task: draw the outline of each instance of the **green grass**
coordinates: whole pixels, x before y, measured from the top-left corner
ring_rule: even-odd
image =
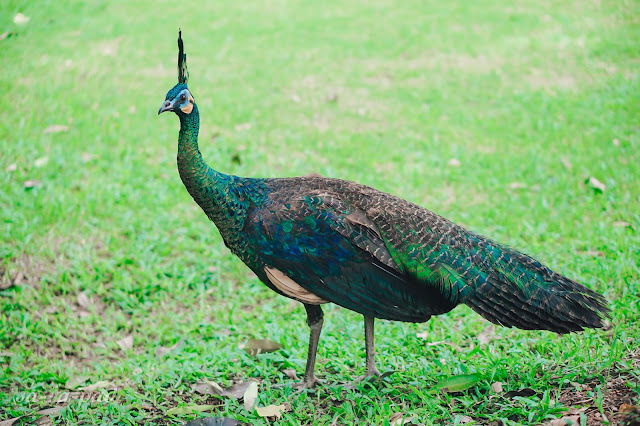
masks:
[[[478,422],[539,423],[561,416],[569,395],[583,384],[589,422],[637,395],[639,375],[640,221],[640,4],[636,1],[516,1],[509,6],[493,1],[261,2],[68,2],[4,0],[0,8],[0,61],[0,153],[0,283],[10,287],[0,291],[0,420],[26,415],[18,422],[30,422],[39,408],[64,407],[52,421],[67,424],[182,423],[196,415],[171,415],[166,411],[193,403],[219,406],[205,415],[222,415],[253,424],[268,423],[235,399],[198,396],[191,387],[205,378],[226,385],[252,378],[260,378],[258,405],[290,403],[291,408],[277,424],[387,424],[396,411],[413,417],[416,424],[459,423],[465,414]],[[289,367],[303,373],[308,337],[303,307],[270,292],[224,246],[219,235],[182,187],[175,165],[178,119],[155,114],[167,91],[176,81],[176,34],[182,27],[194,94],[202,115],[201,150],[211,166],[231,174],[254,176],[293,176],[314,172],[358,181],[412,200],[471,229],[529,253],[559,271],[605,294],[613,309],[612,328],[559,337],[550,333],[496,328],[496,339],[482,346],[477,337],[489,324],[464,306],[424,324],[377,322],[377,366],[397,371],[381,383],[348,390],[341,385],[364,373],[364,346],[361,317],[339,308],[328,306],[316,373],[327,382],[315,392],[297,394],[271,385],[291,381],[281,372]],[[446,395],[432,391],[439,379],[463,373],[480,373],[483,379],[468,391]],[[83,376],[86,385],[108,380],[116,389],[84,393],[95,400],[50,401]],[[250,358],[239,346],[250,337],[271,339],[285,346],[279,351]],[[499,380],[505,392],[531,388],[537,395],[511,398],[489,390]],[[607,186],[601,194],[584,182],[593,176]],[[132,335],[134,346],[123,351],[117,341]],[[31,19],[24,25],[13,23],[18,11]],[[65,132],[44,132],[50,125],[67,125]],[[28,179],[41,182],[35,189],[24,188]]]

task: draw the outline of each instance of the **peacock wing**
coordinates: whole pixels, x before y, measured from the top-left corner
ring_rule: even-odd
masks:
[[[282,200],[275,194],[263,206],[251,209],[245,223],[245,230],[253,248],[264,264],[268,275],[276,271],[322,300],[330,301],[360,313],[381,318],[406,321],[424,321],[434,314],[449,310],[452,306],[443,307],[438,294],[431,294],[398,267],[376,225],[362,210],[355,207],[337,194],[325,191],[308,191]],[[273,284],[272,277],[266,277]],[[301,297],[293,297],[304,302]]]

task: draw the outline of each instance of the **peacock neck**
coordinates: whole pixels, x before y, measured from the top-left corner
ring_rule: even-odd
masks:
[[[242,210],[248,208],[248,204],[245,200],[245,196],[239,188],[246,179],[228,175],[215,171],[206,164],[198,148],[199,116],[197,105],[194,105],[192,112],[188,114],[180,114],[180,126],[177,161],[180,177],[189,193],[211,220],[213,220],[227,243],[231,243],[241,235],[238,231],[242,228],[244,215],[238,213]]]

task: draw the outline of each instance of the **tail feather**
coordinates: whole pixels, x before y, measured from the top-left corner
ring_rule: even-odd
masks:
[[[528,295],[520,288],[508,282],[489,280],[480,286],[466,298],[465,303],[486,319],[496,324],[524,329],[540,329],[563,333],[583,330],[585,328],[600,328],[604,326],[604,319],[609,315],[609,309],[603,296],[563,276],[563,281],[541,285],[534,285],[535,289]]]

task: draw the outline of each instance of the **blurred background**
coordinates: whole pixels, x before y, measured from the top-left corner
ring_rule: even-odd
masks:
[[[0,321],[0,364],[6,373],[0,380],[0,421],[46,405],[15,402],[17,392],[30,391],[43,395],[64,389],[70,378],[85,384],[109,380],[121,392],[109,408],[68,408],[67,421],[92,423],[98,419],[160,419],[165,411],[191,400],[190,384],[205,376],[222,382],[244,377],[282,377],[283,366],[303,372],[307,334],[302,308],[268,291],[224,246],[218,233],[183,188],[175,165],[178,119],[156,113],[168,90],[176,83],[177,33],[181,27],[190,71],[189,85],[201,113],[200,149],[210,166],[222,172],[244,176],[296,176],[312,172],[358,181],[417,203],[471,229],[531,254],[561,272],[605,294],[614,307],[613,332],[570,336],[559,342],[548,334],[496,331],[512,340],[495,343],[496,357],[510,366],[500,379],[529,386],[542,378],[526,375],[534,357],[566,361],[579,384],[628,356],[639,343],[638,315],[640,227],[640,8],[636,1],[411,1],[250,1],[246,2],[4,1],[0,5]],[[468,355],[468,340],[488,324],[464,307],[424,325],[386,323],[378,329],[379,364],[400,370],[397,381],[432,383],[437,375],[493,368],[498,362]],[[318,369],[339,382],[363,368],[360,320],[355,314],[329,308]],[[292,402],[299,422],[387,418],[384,395],[369,401],[383,411],[370,414],[362,407],[327,409],[324,403]],[[392,399],[420,419],[455,419],[455,413],[413,390],[414,400]],[[285,351],[255,360],[237,348],[250,336],[280,341]],[[428,346],[415,335],[428,329],[430,342],[449,341],[465,348],[463,356],[447,346]],[[489,406],[476,412],[506,418],[516,408]],[[232,400],[224,410],[259,422]],[[125,415],[127,403],[139,408],[143,402],[153,408]],[[525,336],[543,346],[532,349]]]

